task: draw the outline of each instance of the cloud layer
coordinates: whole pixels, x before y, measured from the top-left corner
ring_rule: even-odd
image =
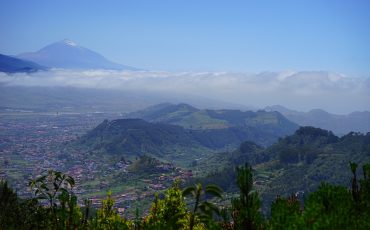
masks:
[[[81,71],[56,69],[56,70],[26,74],[21,73],[9,75],[0,72],[0,83],[4,85],[45,86],[68,86],[84,88],[93,88],[127,90],[156,92],[180,95],[183,94],[204,97],[231,103],[262,108],[266,106],[278,104],[291,108],[305,111],[315,108],[321,108],[336,113],[347,113],[354,111],[370,110],[370,79],[350,77],[335,73],[321,71],[303,72],[288,71],[284,72],[265,72],[257,74],[217,72],[183,72],[179,73],[147,71],[126,72],[101,70]]]

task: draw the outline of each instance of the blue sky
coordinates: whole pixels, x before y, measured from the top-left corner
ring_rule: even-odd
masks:
[[[120,63],[153,70],[186,71],[221,71],[250,72],[292,70],[326,70],[355,75],[370,76],[370,0],[333,0],[269,1],[263,0],[249,1],[185,0],[159,1],[149,0],[116,1],[88,0],[83,1],[71,0],[58,1],[36,0],[32,1],[2,0],[0,4],[0,53],[12,55],[27,51],[35,51],[50,43],[68,38],[87,48],[97,51],[112,60]]]

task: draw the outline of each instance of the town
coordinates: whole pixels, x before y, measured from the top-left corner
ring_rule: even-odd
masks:
[[[185,180],[193,176],[191,170],[186,170],[176,167],[172,163],[155,161],[155,165],[148,165],[152,168],[149,173],[135,171],[133,160],[127,160],[119,156],[104,156],[91,154],[82,149],[72,148],[69,144],[106,119],[122,118],[122,114],[90,113],[39,113],[12,111],[3,111],[0,115],[0,179],[6,180],[17,190],[20,197],[28,198],[32,196],[32,192],[28,186],[28,181],[50,169],[66,173],[76,179],[76,185],[72,190],[82,199],[78,201],[83,206],[83,199],[90,199],[93,206],[97,207],[101,204],[101,200],[106,197],[107,192],[111,191],[118,211],[123,214],[125,210],[138,202],[149,204],[155,192],[159,192],[169,187],[175,179]]]

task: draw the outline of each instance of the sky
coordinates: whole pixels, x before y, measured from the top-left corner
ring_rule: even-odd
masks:
[[[31,1],[9,0],[0,0],[0,54],[14,55],[28,51],[35,51],[51,43],[67,38],[73,40],[78,44],[98,52],[113,61],[123,64],[151,70],[182,71],[225,71],[249,73],[290,70],[303,71],[318,71],[322,70],[358,76],[370,77],[370,1],[366,0],[283,0],[277,1],[257,0],[253,1],[215,0],[134,0],[130,1],[122,0],[66,0],[60,1],[38,0]]]

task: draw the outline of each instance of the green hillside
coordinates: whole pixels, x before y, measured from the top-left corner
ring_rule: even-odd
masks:
[[[298,129],[298,125],[293,123],[288,120],[278,112],[273,112],[259,111],[255,112],[251,111],[229,110],[200,110],[187,104],[173,104],[165,103],[149,107],[143,110],[128,114],[127,117],[143,119],[150,122],[155,123],[178,125],[186,129],[191,130],[196,134],[200,134],[200,139],[208,139],[200,141],[211,142],[218,148],[232,144],[231,145],[235,147],[242,142],[247,140],[252,141],[263,146],[267,146],[273,144],[281,137],[292,134]]]
[[[162,159],[187,161],[188,158],[210,152],[212,149],[204,146],[189,132],[179,126],[163,124],[158,124],[150,123],[140,119],[121,119],[117,120],[109,121],[106,120],[77,141],[75,145],[79,147],[86,147],[91,151],[100,153],[121,155],[125,157],[131,158],[145,154],[158,157]]]
[[[200,110],[187,104],[179,104],[175,105],[173,104],[165,103],[149,107],[143,110],[128,114],[127,117],[132,118],[138,118],[157,123],[164,123],[178,125],[188,129],[223,129],[233,127],[261,128],[268,129],[274,128],[280,132],[285,134],[291,134],[299,127],[288,120],[278,112],[273,112],[259,111],[255,112],[251,111],[229,110],[210,110],[208,109]]]
[[[272,144],[280,137],[293,133],[297,126],[286,119],[278,113],[229,111],[225,110],[221,111],[201,111],[184,104],[175,106],[159,105],[161,112],[153,113],[147,113],[162,119],[166,118],[169,123],[161,122],[150,122],[139,119],[122,119],[110,121],[105,121],[76,141],[73,145],[78,147],[87,149],[87,151],[122,155],[126,157],[133,157],[145,154],[157,157],[163,160],[175,161],[178,165],[187,165],[195,159],[208,157],[212,155],[211,153],[233,149],[240,145],[240,143],[247,140],[252,141],[260,145],[265,146]],[[176,125],[176,120],[183,122],[188,119],[197,117],[196,122],[187,124],[200,125],[201,129],[191,129],[184,126]]]
[[[294,193],[299,193],[302,200],[308,192],[315,191],[322,181],[348,187],[350,184],[351,173],[348,169],[349,162],[358,162],[361,168],[365,162],[370,162],[370,133],[364,134],[352,132],[340,138],[336,136],[331,132],[317,128],[309,127],[302,127],[292,135],[282,138],[276,143],[268,148],[264,148],[251,142],[245,142],[241,144],[239,148],[233,151],[215,154],[208,159],[199,161],[195,164],[199,171],[210,169],[208,175],[196,179],[206,183],[211,181],[219,185],[229,191],[235,190],[235,186],[229,182],[235,180],[235,176],[234,167],[248,162],[253,165],[256,172],[256,186],[262,194],[264,203],[269,204],[275,199],[276,195],[281,195],[288,196]]]

